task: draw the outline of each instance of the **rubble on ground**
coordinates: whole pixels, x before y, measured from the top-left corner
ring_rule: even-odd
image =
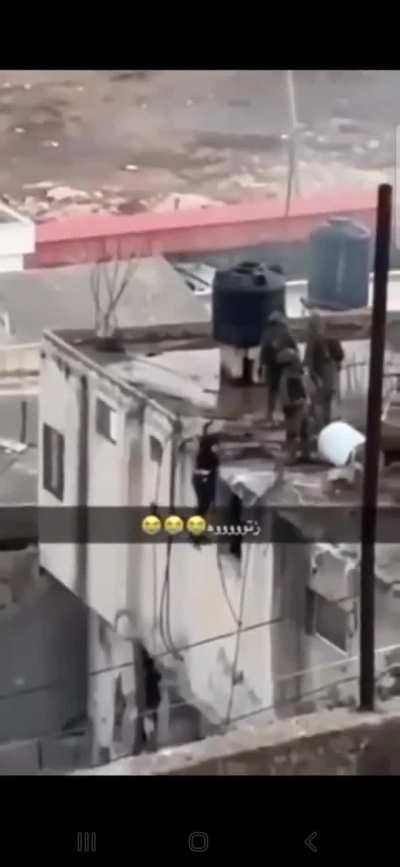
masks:
[[[28,194],[19,199],[0,193],[0,198],[9,206],[36,222],[55,220],[91,213],[103,215],[112,214],[133,214],[149,210],[162,213],[180,209],[184,210],[221,205],[223,202],[210,199],[204,196],[174,193],[167,197],[148,200],[135,197],[130,190],[124,191],[123,187],[115,185],[105,185],[92,191],[70,187],[62,183],[48,180],[42,180],[23,185],[23,191]]]
[[[223,204],[221,201],[213,200],[204,196],[191,194],[186,194],[172,193],[156,205],[153,210],[158,213],[167,212],[175,210],[187,210],[215,206]]]
[[[63,201],[86,200],[86,201],[90,200],[90,195],[85,191],[65,186],[57,186],[47,190],[46,197],[52,201],[62,202]]]

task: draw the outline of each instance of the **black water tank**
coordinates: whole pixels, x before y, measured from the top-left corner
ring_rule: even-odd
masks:
[[[216,271],[213,286],[213,337],[219,343],[245,349],[260,345],[261,337],[268,315],[275,310],[285,313],[285,276],[257,263],[245,262],[231,269]]]
[[[317,305],[339,309],[360,308],[368,305],[369,286],[370,250],[371,234],[367,228],[346,218],[335,217],[314,231],[310,237],[310,259],[308,289],[308,300]]]

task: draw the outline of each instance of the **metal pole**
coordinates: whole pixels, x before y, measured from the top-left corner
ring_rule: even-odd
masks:
[[[293,71],[287,69],[286,74],[286,83],[288,100],[289,118],[290,139],[289,143],[290,147],[290,171],[292,171],[294,188],[296,195],[300,195],[300,188],[298,172],[297,155],[298,122],[296,100]]]
[[[375,548],[377,512],[379,463],[381,432],[382,392],[384,364],[386,317],[391,231],[392,203],[392,186],[383,183],[378,190],[378,197],[371,334],[369,387],[368,398],[366,443],[363,490],[361,531],[360,634],[360,710],[371,712],[374,708],[374,694],[375,690],[374,677],[375,648],[374,644],[375,576]]]

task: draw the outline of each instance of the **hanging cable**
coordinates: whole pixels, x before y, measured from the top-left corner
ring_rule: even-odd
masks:
[[[246,589],[249,570],[250,555],[251,549],[248,543],[246,553],[246,559],[243,572],[240,600],[237,623],[238,625],[236,635],[234,658],[232,672],[231,686],[230,691],[226,715],[226,725],[229,725],[233,702],[235,688],[237,681],[237,670],[239,657],[242,628]]]
[[[71,679],[63,679],[50,682],[41,685],[10,691],[6,693],[0,693],[0,701],[8,699],[31,694],[52,689],[64,687],[71,684]],[[219,634],[185,645],[180,646],[176,649],[180,653],[186,652],[196,648],[236,636],[236,630],[228,632]],[[128,669],[134,667],[134,661],[129,661],[89,671],[87,677],[94,677],[113,672]],[[242,628],[241,632],[248,632],[281,622],[283,618],[277,618],[267,621],[261,621],[246,627]],[[154,655],[154,660],[160,660],[171,654],[171,649],[167,650]],[[386,651],[396,649],[399,645],[394,645],[393,647],[385,648]]]
[[[232,617],[235,624],[239,627],[239,622],[227,589],[226,581],[223,564],[221,553],[219,549],[219,544],[217,541],[217,555],[216,555],[218,571],[222,592]]]
[[[170,594],[171,590],[170,581],[171,562],[173,539],[169,537],[167,543],[167,552],[163,584],[160,605],[160,631],[164,645],[174,658],[181,661],[182,657],[175,646],[171,630],[171,598]],[[172,435],[172,449],[170,479],[170,514],[173,514],[175,506],[176,472],[177,470],[177,445],[176,438],[181,429],[180,422],[175,422],[174,429]]]

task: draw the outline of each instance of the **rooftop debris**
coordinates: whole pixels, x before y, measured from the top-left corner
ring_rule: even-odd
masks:
[[[212,206],[217,206],[223,204],[221,201],[211,199],[200,195],[188,194],[172,193],[156,205],[153,209],[155,212],[160,213],[176,210],[188,210],[200,208],[206,208]]]
[[[64,186],[59,186],[48,189],[46,195],[48,199],[55,201],[69,201],[74,199],[85,200],[89,200],[90,198],[89,194],[82,190],[72,188]]]
[[[2,438],[0,438],[0,449],[7,453],[11,453],[20,454],[25,452],[28,448],[27,444],[23,443],[13,440]]]

